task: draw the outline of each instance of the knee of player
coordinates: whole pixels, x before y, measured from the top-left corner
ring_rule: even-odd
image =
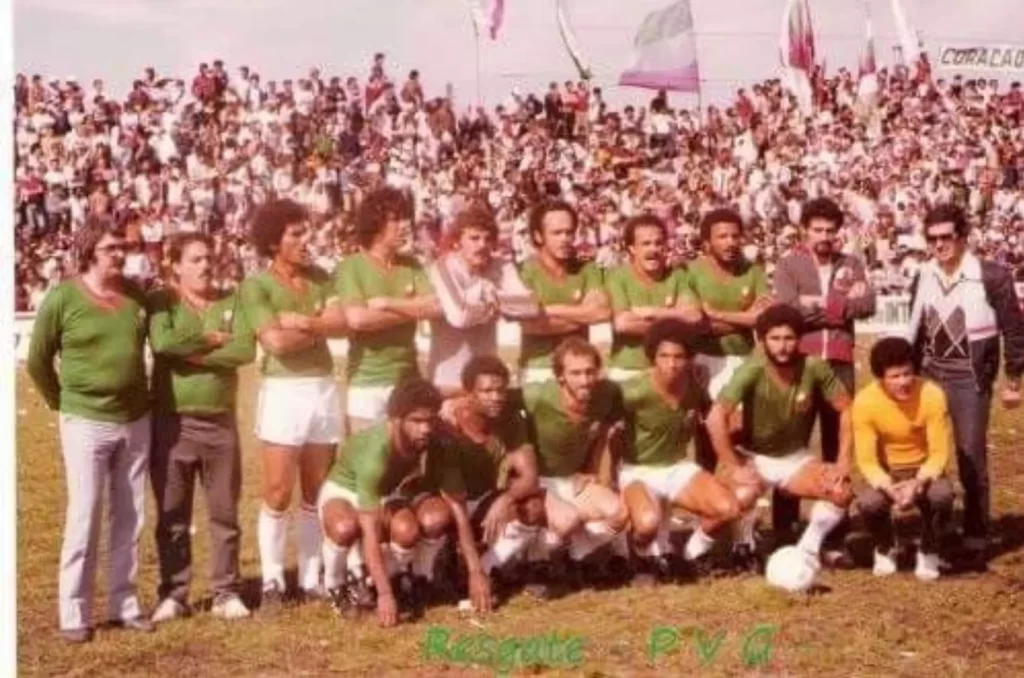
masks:
[[[827,492],[826,500],[842,510],[846,510],[852,502],[854,497],[852,489],[847,485],[840,488],[835,488]]]
[[[955,493],[951,482],[945,478],[938,478],[930,483],[926,495],[927,500],[933,509],[947,510],[952,508],[955,500]]]
[[[534,496],[520,502],[517,506],[517,516],[520,522],[528,526],[542,526],[545,522],[545,515],[544,500],[542,496]]]
[[[856,499],[856,503],[859,510],[863,515],[871,517],[879,516],[888,514],[891,509],[891,502],[882,490],[871,488],[858,495]]]
[[[289,510],[291,502],[291,487],[282,482],[271,481],[264,485],[263,500],[267,507],[275,511],[282,512]]]
[[[634,512],[630,516],[631,530],[634,540],[642,542],[648,542],[656,536],[660,526],[661,518],[657,511],[653,510],[648,507],[642,509]]]
[[[417,517],[422,534],[427,538],[434,539],[443,536],[452,524],[453,520],[451,511],[441,498],[431,497],[423,502],[417,510]]]
[[[389,525],[389,540],[401,547],[408,549],[414,548],[418,543],[420,536],[420,528],[415,515],[410,511],[401,511],[392,518]]]
[[[630,516],[628,508],[624,502],[616,498],[616,504],[615,508],[605,520],[608,527],[613,531],[618,532],[624,530],[628,525],[630,520]]]
[[[735,488],[733,493],[738,505],[740,512],[752,508],[762,493],[760,485],[742,485]]]
[[[325,506],[323,528],[326,537],[340,547],[350,547],[359,539],[360,531],[358,520],[355,515],[350,515],[351,511],[337,510],[328,510]]]
[[[736,497],[731,493],[727,492],[723,492],[713,500],[710,507],[713,513],[713,517],[722,522],[729,522],[738,519],[742,513],[740,503]]]

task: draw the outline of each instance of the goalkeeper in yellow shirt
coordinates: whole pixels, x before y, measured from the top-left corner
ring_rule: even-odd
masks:
[[[897,568],[893,553],[892,507],[917,506],[922,518],[922,535],[916,559],[915,574],[919,580],[930,581],[939,578],[938,541],[952,512],[954,493],[952,484],[944,475],[953,447],[953,434],[945,395],[940,387],[916,375],[911,344],[902,338],[889,337],[881,340],[872,347],[870,362],[875,381],[861,390],[853,401],[853,418],[856,465],[871,487],[858,496],[857,502],[875,541],[873,573],[878,577],[894,574]]]

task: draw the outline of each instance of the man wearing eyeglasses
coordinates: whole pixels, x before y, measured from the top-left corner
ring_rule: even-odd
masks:
[[[945,392],[953,424],[959,473],[964,492],[964,546],[970,568],[984,571],[990,506],[987,461],[987,432],[992,394],[1000,363],[999,348],[1002,340],[1006,379],[1000,396],[1005,408],[1012,409],[1021,403],[1021,376],[1024,371],[1024,321],[1010,271],[995,263],[981,259],[967,250],[968,223],[962,209],[954,205],[938,205],[928,212],[924,221],[924,233],[931,255],[911,285],[910,317],[905,338],[915,342],[915,355],[921,363],[923,375],[939,384]]]

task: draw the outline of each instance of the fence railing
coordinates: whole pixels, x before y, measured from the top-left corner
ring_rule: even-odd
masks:
[[[883,296],[878,298],[876,315],[870,319],[857,324],[857,333],[867,335],[886,334],[907,323],[909,312],[909,296]],[[18,361],[24,361],[27,356],[35,314],[31,313],[18,313],[15,317],[15,329],[16,353]],[[498,328],[498,343],[501,348],[517,348],[520,342],[520,329],[518,323],[501,321]],[[607,323],[591,327],[590,340],[596,344],[609,344],[611,340],[611,325]],[[415,338],[420,351],[428,351],[430,338],[428,326],[424,323]],[[347,351],[347,341],[343,339],[328,341],[333,356],[344,356]]]

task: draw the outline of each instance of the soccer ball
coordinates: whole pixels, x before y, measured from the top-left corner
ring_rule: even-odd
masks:
[[[770,585],[792,593],[806,592],[813,584],[819,569],[816,558],[795,546],[787,546],[777,550],[770,556],[766,565],[765,577]]]

